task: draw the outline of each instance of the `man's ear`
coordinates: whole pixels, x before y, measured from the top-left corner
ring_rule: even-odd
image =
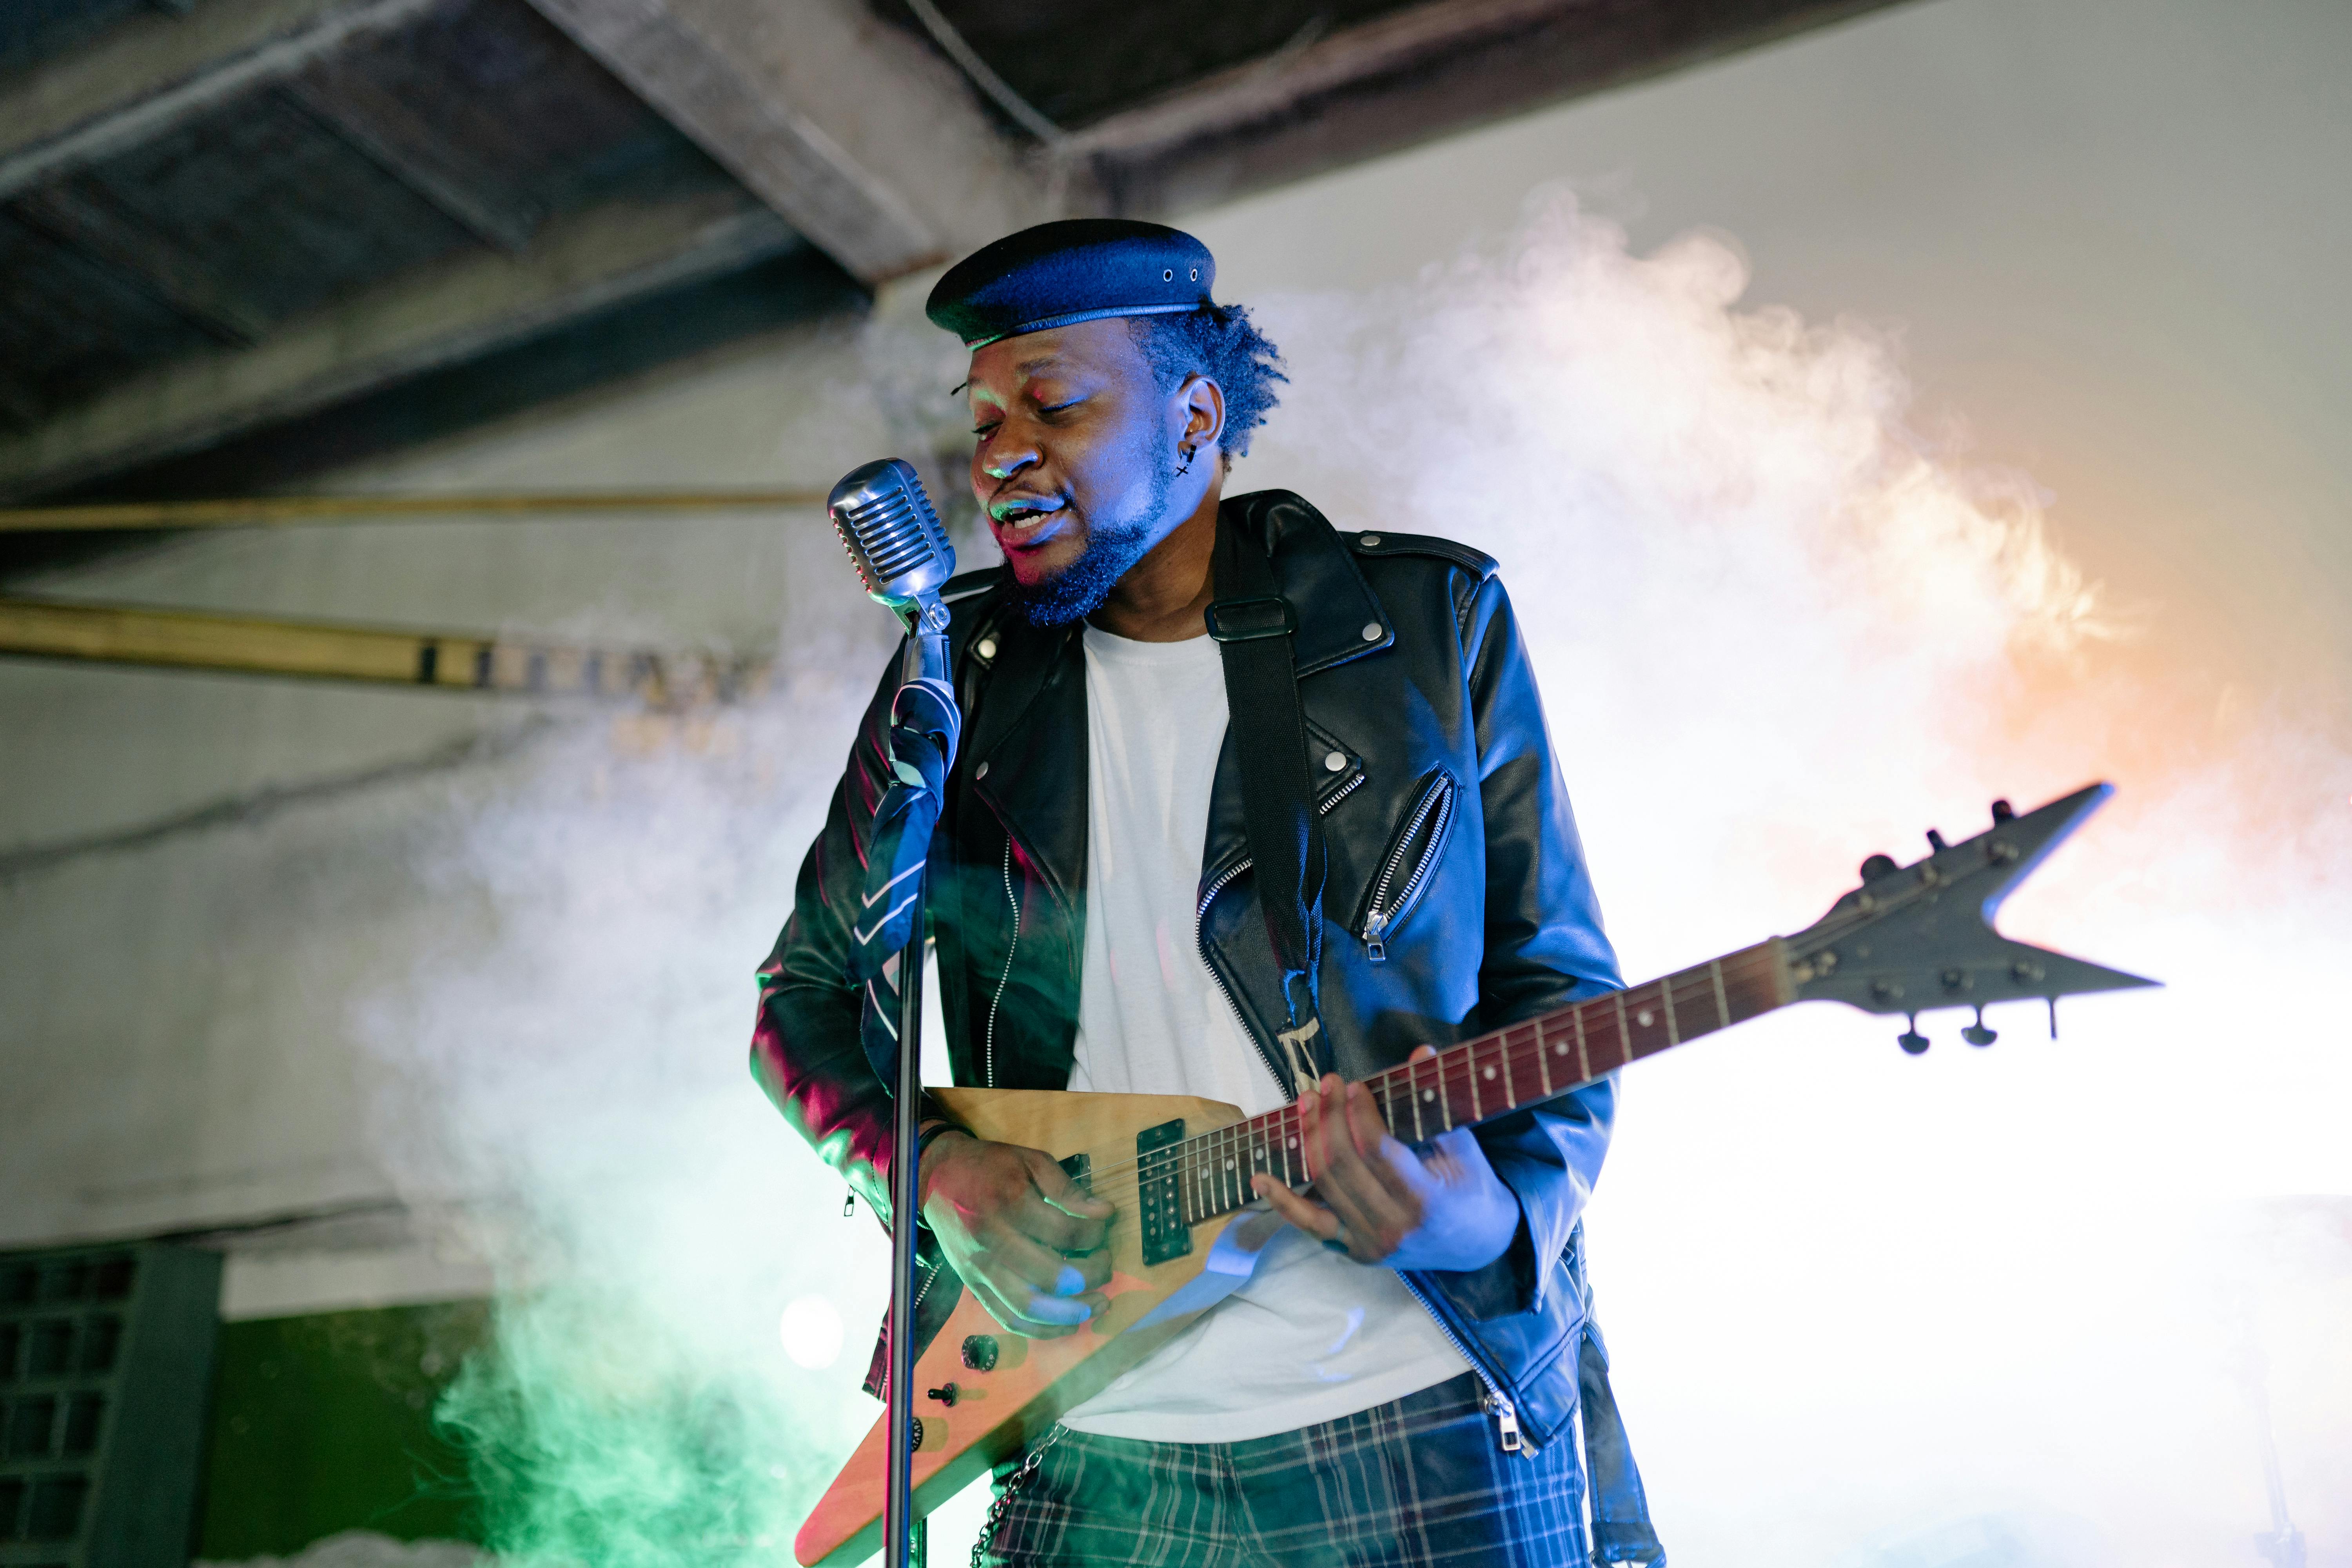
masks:
[[[1184,417],[1182,443],[1196,449],[1221,446],[1225,416],[1223,390],[1214,381],[1196,373],[1188,376],[1177,393]]]

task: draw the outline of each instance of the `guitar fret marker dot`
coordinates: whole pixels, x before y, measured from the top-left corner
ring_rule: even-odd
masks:
[[[1647,1027],[1652,1024],[1654,1016],[1650,1010],[1643,1009],[1637,1012],[1636,1016],[1637,1023],[1642,1026]]]
[[[1484,1069],[1484,1077],[1488,1080],[1493,1080],[1496,1075],[1496,1068],[1490,1066]]]
[[[1436,1097],[1434,1089],[1424,1089],[1423,1093],[1423,1100],[1433,1102]]]
[[[1567,1054],[1568,1048],[1565,1042],[1555,1046],[1555,1054],[1563,1057]]]

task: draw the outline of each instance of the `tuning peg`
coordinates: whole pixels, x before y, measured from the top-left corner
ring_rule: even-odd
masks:
[[[1867,858],[1861,867],[1861,874],[1865,880],[1874,880],[1892,874],[1899,868],[1896,862],[1890,856],[1881,853]]]
[[[1998,1039],[1998,1032],[1985,1025],[1981,1005],[1976,1009],[1976,1023],[1962,1028],[1961,1036],[1967,1043],[1979,1047],[1988,1047]]]
[[[1926,833],[1933,852],[1941,853],[1949,847],[1937,829],[1930,828]]]
[[[1928,1049],[1931,1043],[1927,1037],[1917,1032],[1916,1015],[1907,1015],[1908,1026],[1906,1033],[1898,1037],[1898,1044],[1906,1054],[1916,1056],[1924,1053]]]
[[[2013,820],[2016,814],[2010,801],[2004,798],[1994,800],[1991,804],[1991,818],[1996,826]]]

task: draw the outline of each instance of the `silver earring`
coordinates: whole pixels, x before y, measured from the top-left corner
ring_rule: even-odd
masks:
[[[1189,473],[1196,451],[1194,447],[1179,447],[1183,461],[1174,472],[1179,475]]]

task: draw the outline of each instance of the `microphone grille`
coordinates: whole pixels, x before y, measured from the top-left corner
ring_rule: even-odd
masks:
[[[901,459],[874,461],[851,471],[832,489],[827,511],[870,596],[887,602],[905,602],[940,587],[954,571],[954,551],[914,468]]]

